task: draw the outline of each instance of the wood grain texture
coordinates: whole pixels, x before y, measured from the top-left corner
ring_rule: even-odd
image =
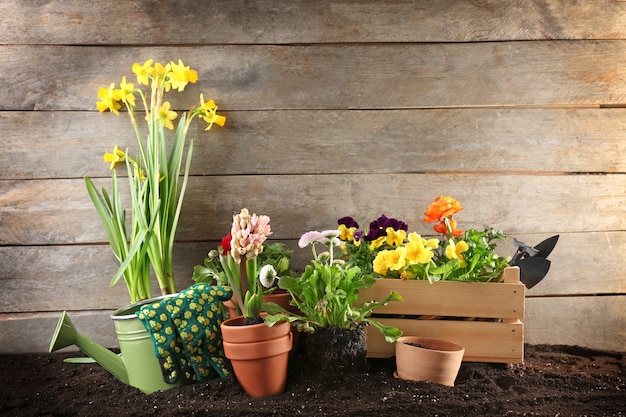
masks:
[[[581,107],[622,104],[625,95],[626,41],[545,41],[535,42],[424,44],[390,44],[383,47],[364,44],[274,46],[257,45],[154,47],[26,46],[0,46],[0,82],[6,87],[0,91],[0,110],[93,110],[95,96],[100,86],[119,81],[124,74],[130,79],[132,63],[152,58],[161,63],[181,59],[199,72],[198,83],[187,88],[184,95],[171,95],[172,108],[187,109],[196,103],[201,91],[208,97],[213,97],[223,110],[348,109],[387,109],[465,107]],[[56,69],[42,72],[41,68]]]
[[[593,349],[622,352],[626,351],[626,296],[584,297],[531,298],[526,300],[525,337],[527,343],[561,344],[575,346],[585,346]]]
[[[464,204],[465,210],[458,217],[460,227],[471,228],[496,227],[510,234],[527,233],[607,232],[626,229],[624,196],[615,192],[626,188],[626,177],[618,175],[503,175],[452,174],[371,174],[367,175],[317,175],[194,177],[190,178],[177,238],[182,241],[219,240],[229,231],[233,213],[246,206],[252,212],[271,216],[276,239],[295,239],[308,230],[323,230],[333,225],[338,218],[349,215],[365,224],[382,214],[403,219],[421,234],[429,234],[430,228],[422,224],[422,213],[438,194],[452,195]],[[0,245],[44,245],[106,242],[103,229],[86,191],[83,180],[33,180],[29,181],[0,181],[0,207],[3,232],[0,236]],[[109,188],[109,180],[97,180],[95,185]]]
[[[384,299],[394,290],[403,298],[403,302],[392,302],[385,306],[378,307],[373,311],[374,315],[447,316],[477,318],[523,319],[524,313],[524,304],[525,286],[518,281],[514,283],[454,282],[441,282],[432,283],[425,281],[390,279],[378,279],[372,288],[364,288],[359,293],[359,302],[380,301]]]
[[[169,0],[156,3],[139,1],[90,3],[88,8],[79,0],[56,0],[43,3],[35,0],[11,0],[0,3],[0,15],[4,17],[0,30],[0,43],[59,44],[139,44],[148,41],[155,44],[253,43],[258,44],[359,42],[461,42],[522,39],[536,40],[551,39],[609,39],[626,36],[624,25],[626,11],[623,4],[612,0],[594,1],[590,0],[573,2],[564,0],[528,1],[513,4],[497,1],[397,1],[381,3],[372,1],[330,0],[317,1],[295,0],[283,4],[265,0],[245,1],[220,0],[205,4],[190,0]]]
[[[626,172],[626,162],[622,156],[626,151],[626,109],[463,109],[368,110],[290,111],[228,111],[227,126],[206,132],[200,122],[192,123],[189,138],[194,140],[192,175],[250,175],[453,172],[554,173],[585,172]],[[89,112],[0,112],[3,151],[0,155],[0,179],[24,179],[106,177],[110,176],[108,164],[102,162],[102,155],[117,145],[122,149],[137,150],[137,142],[127,116]]]

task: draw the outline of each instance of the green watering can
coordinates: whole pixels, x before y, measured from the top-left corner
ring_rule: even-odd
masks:
[[[180,386],[183,384],[182,377],[178,382],[171,384],[165,382],[159,362],[154,353],[154,346],[150,336],[141,322],[134,313],[143,305],[167,297],[172,297],[176,294],[158,297],[133,304],[115,311],[112,316],[118,337],[121,354],[117,354],[78,332],[65,311],[60,318],[50,344],[49,353],[68,346],[75,345],[122,382],[126,384],[137,388],[147,394]]]

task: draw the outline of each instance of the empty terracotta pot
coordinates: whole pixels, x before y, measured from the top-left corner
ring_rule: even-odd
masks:
[[[462,346],[444,340],[412,336],[403,336],[396,343],[396,362],[397,370],[396,375],[399,379],[418,381],[426,381],[454,387],[454,382],[460,368],[465,350]]]

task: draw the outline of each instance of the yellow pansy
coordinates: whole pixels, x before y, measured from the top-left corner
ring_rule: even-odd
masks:
[[[169,102],[164,102],[161,107],[159,111],[159,120],[163,125],[165,127],[171,130],[174,128],[172,121],[177,118],[177,112],[170,110],[170,106],[171,106]]]
[[[395,229],[391,227],[387,227],[386,230],[387,235],[386,239],[388,244],[390,245],[397,246],[401,246],[403,243],[406,237],[406,231],[402,230],[395,230]]]
[[[409,264],[425,264],[429,262],[432,258],[434,254],[431,247],[424,245],[427,241],[419,235],[415,233],[411,233],[409,237],[409,242],[405,245],[406,251],[406,259]]]
[[[384,244],[387,238],[386,236],[382,236],[374,240],[370,243],[369,249],[372,251],[378,248]]]
[[[466,264],[462,253],[468,250],[469,248],[468,244],[462,240],[455,244],[454,240],[449,240],[449,244],[446,248],[445,252],[448,259],[459,259],[462,267]]]
[[[339,240],[340,239],[344,241],[354,241],[354,234],[357,230],[357,228],[355,227],[348,227],[344,224],[339,224],[338,229],[340,232]]]
[[[378,253],[376,257],[373,262],[373,271],[381,275],[386,275],[389,270],[396,271],[402,269],[405,265],[406,250],[404,247],[400,247],[393,250],[384,250]]]

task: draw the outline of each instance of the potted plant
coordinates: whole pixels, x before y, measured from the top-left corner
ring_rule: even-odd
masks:
[[[130,350],[149,349],[133,357],[144,357],[149,362],[138,364],[113,360],[115,367],[122,370],[114,373],[122,380],[146,392],[173,387],[163,381],[160,365],[152,351],[154,347],[148,334],[135,314],[142,306],[152,301],[150,287],[151,267],[155,274],[163,298],[177,292],[173,274],[173,252],[174,240],[187,184],[194,140],[189,142],[185,156],[186,139],[189,126],[192,120],[197,117],[205,121],[208,130],[215,124],[224,125],[226,117],[216,114],[217,107],[213,100],[205,101],[202,93],[198,104],[179,117],[177,127],[171,140],[166,139],[166,130],[174,130],[174,123],[179,114],[172,110],[170,102],[165,100],[165,92],[175,91],[183,92],[186,86],[197,81],[199,74],[181,61],[162,64],[149,59],[142,64],[135,63],[132,68],[138,83],[137,87],[123,77],[118,87],[115,83],[99,89],[97,107],[100,112],[109,111],[117,115],[124,106],[137,138],[138,149],[135,156],[115,146],[112,152],[104,154],[104,161],[109,163],[112,173],[110,194],[104,187],[100,192],[89,177],[85,176],[87,190],[102,223],[112,250],[121,265],[110,281],[113,286],[123,275],[131,300],[131,305],[118,310],[112,315],[118,335],[139,334],[134,344],[125,343],[129,337],[120,337],[122,356],[130,357]],[[130,219],[128,223],[116,168],[125,167],[130,194]],[[148,380],[161,379],[160,383],[147,386],[138,381],[141,375],[152,375]],[[53,340],[61,335],[60,329],[65,328],[62,317],[50,347],[55,349],[61,346]],[[146,120],[146,129],[140,128],[138,120]],[[142,111],[136,113],[136,107],[140,107]],[[142,86],[149,86],[144,93]],[[183,168],[182,183],[180,176]]]
[[[374,287],[362,291],[361,299],[366,300],[394,289],[403,296],[405,302],[378,308],[374,312],[381,322],[399,327],[407,335],[416,335],[449,340],[465,347],[466,360],[502,362],[520,362],[523,357],[524,286],[519,279],[519,269],[508,266],[511,258],[498,256],[497,243],[507,239],[502,232],[492,228],[460,230],[457,225],[456,217],[464,208],[452,197],[438,196],[424,213],[424,222],[434,224],[435,236],[427,236],[411,231],[403,221],[382,215],[363,230],[350,216],[338,220],[343,258],[348,264],[358,265],[377,277]],[[368,340],[368,354],[375,357],[394,356],[394,349],[377,336],[373,335]]]
[[[263,286],[262,289],[263,293],[262,298],[264,302],[274,302],[286,308],[290,308],[289,304],[291,297],[289,293],[277,287],[277,277],[288,275],[292,277],[295,273],[291,267],[292,250],[286,248],[285,244],[281,242],[274,242],[270,243],[266,240],[263,244],[263,249],[257,256],[256,260],[259,270],[259,278]],[[196,282],[212,283],[221,286],[230,286],[228,273],[230,273],[229,260],[232,236],[229,232],[222,240],[216,249],[210,250],[202,265],[195,265],[192,278]],[[239,305],[231,299],[224,303],[228,310],[231,318],[242,315]]]
[[[334,249],[339,242],[338,237],[340,232],[336,229],[322,232],[307,232],[301,238],[298,245],[303,248],[311,245],[314,258],[300,277],[280,277],[278,286],[288,291],[292,296],[292,303],[298,310],[297,314],[274,305],[267,308],[272,313],[265,318],[265,323],[272,326],[286,321],[297,324],[297,330],[307,334],[306,342],[308,358],[314,367],[324,370],[331,370],[346,367],[360,367],[365,363],[366,349],[364,326],[371,325],[380,331],[388,342],[395,342],[403,333],[393,326],[386,326],[369,317],[373,309],[402,299],[396,292],[392,292],[382,301],[357,302],[360,290],[372,286],[375,281],[369,274],[363,273],[358,266],[348,264],[334,257]],[[315,244],[327,245],[328,251],[317,255]]]
[[[225,117],[216,114],[217,107],[213,100],[205,101],[202,93],[199,104],[182,114],[170,143],[166,138],[165,129],[172,130],[178,114],[170,108],[170,102],[165,100],[165,93],[171,91],[183,92],[188,83],[195,83],[198,78],[197,72],[184,65],[181,60],[163,65],[149,59],[142,64],[135,63],[131,69],[136,75],[138,84],[149,86],[146,92],[123,78],[117,89],[114,83],[99,89],[97,107],[100,112],[110,111],[117,115],[124,105],[137,138],[138,146],[137,156],[130,155],[128,150],[122,150],[115,146],[113,152],[104,154],[104,161],[110,164],[112,175],[110,195],[104,188],[99,192],[89,177],[85,177],[88,193],[97,211],[112,249],[121,266],[111,280],[112,286],[124,275],[132,303],[150,297],[150,265],[154,271],[162,294],[176,293],[173,271],[173,246],[188,179],[193,147],[193,139],[189,143],[185,157],[186,138],[190,122],[197,117],[207,122],[207,131],[215,124],[224,125]],[[126,168],[131,199],[130,230],[127,226],[126,212],[118,185],[117,169],[120,165]],[[143,112],[138,117],[146,120],[148,132],[144,138],[136,115],[137,95],[141,103]],[[179,174],[183,168],[182,182]]]
[[[498,256],[495,251],[497,241],[504,241],[507,237],[500,231],[489,227],[483,230],[471,229],[465,231],[457,229],[457,221],[452,217],[463,209],[459,202],[451,197],[440,196],[426,209],[424,222],[435,223],[433,229],[443,238],[425,238],[415,232],[408,232],[408,226],[402,221],[382,215],[371,223],[367,233],[358,230],[358,224],[350,216],[338,220],[341,239],[346,261],[356,264],[379,277],[409,279],[426,279],[432,283],[442,280],[469,281],[485,282],[499,279],[512,258]]]
[[[234,215],[230,236],[230,249],[219,254],[224,273],[233,292],[233,299],[242,315],[228,319],[221,324],[224,352],[231,363],[236,377],[243,389],[251,396],[258,397],[274,395],[282,393],[286,384],[288,357],[293,345],[291,328],[287,322],[271,328],[264,323],[262,312],[266,307],[276,304],[263,302],[263,288],[272,286],[273,275],[267,274],[260,276],[258,266],[258,258],[264,249],[263,245],[268,236],[272,234],[268,216],[252,214],[245,208],[239,213]]]

